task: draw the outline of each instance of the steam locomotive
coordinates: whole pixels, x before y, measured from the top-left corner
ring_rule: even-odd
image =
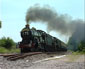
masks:
[[[61,41],[58,39],[52,36],[41,30],[37,30],[34,28],[30,29],[29,26],[29,24],[28,24],[25,26],[26,27],[21,30],[21,35],[22,41],[18,43],[18,45],[21,51],[21,53],[32,52],[40,51],[45,52],[50,52],[63,51],[67,51],[66,44]]]

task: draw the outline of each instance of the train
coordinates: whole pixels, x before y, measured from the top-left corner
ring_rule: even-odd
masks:
[[[21,35],[22,40],[19,42],[18,43],[18,47],[20,48],[21,52],[21,53],[34,52],[52,52],[63,51],[67,51],[67,45],[63,42],[55,37],[52,36],[41,30],[36,30],[36,28],[34,28],[34,27],[30,29],[29,24],[26,24],[24,28],[22,29],[20,33]]]

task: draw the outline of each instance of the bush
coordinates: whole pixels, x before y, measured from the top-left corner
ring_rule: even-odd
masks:
[[[4,38],[0,39],[0,47],[3,47],[7,49],[11,49],[14,45],[15,47],[15,43],[11,38],[7,37],[9,38],[2,37]]]
[[[78,50],[84,52],[85,52],[85,41],[81,41],[78,47]]]

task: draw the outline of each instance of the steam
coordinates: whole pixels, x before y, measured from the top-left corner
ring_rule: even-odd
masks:
[[[74,37],[74,40],[75,39],[81,37],[82,40],[84,37],[85,31],[84,33],[85,26],[84,28],[85,24],[85,21],[84,21],[80,19],[72,20],[71,17],[66,14],[62,15],[64,14],[61,15],[55,12],[56,11],[51,9],[53,8],[48,7],[44,6],[46,7],[34,6],[30,8],[27,10],[26,19],[27,24],[29,21],[29,20],[32,21],[36,22],[37,21],[42,21],[42,22],[47,24],[47,29],[49,32],[52,31],[58,32],[64,35],[68,35],[67,34],[73,37]],[[77,37],[75,38],[74,36],[75,36]],[[80,40],[79,38],[78,40]]]

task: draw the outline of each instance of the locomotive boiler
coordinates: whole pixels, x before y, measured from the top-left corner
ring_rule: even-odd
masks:
[[[58,39],[52,36],[41,30],[37,30],[34,28],[30,29],[29,24],[26,24],[25,28],[22,29],[20,33],[21,33],[22,42],[21,40],[21,43],[20,41],[18,45],[21,51],[21,53],[32,52],[39,51],[46,52],[50,52],[63,51],[67,51],[66,44],[61,41]]]

